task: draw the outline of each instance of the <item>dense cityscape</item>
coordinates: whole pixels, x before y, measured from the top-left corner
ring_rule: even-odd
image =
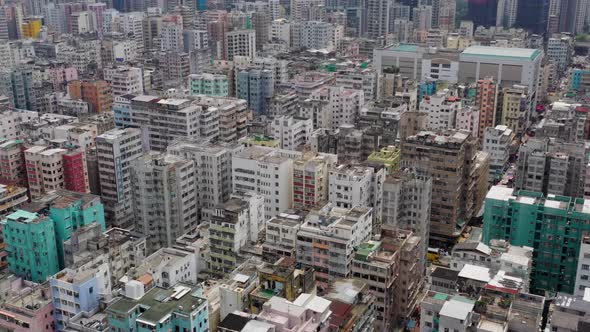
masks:
[[[590,0],[0,0],[0,332],[590,332]]]

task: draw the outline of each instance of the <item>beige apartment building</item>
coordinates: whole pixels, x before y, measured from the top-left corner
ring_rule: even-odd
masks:
[[[487,176],[489,164],[488,154],[477,150],[477,141],[470,132],[453,130],[449,130],[439,134],[427,131],[423,131],[407,138],[402,146],[402,168],[414,168],[419,175],[432,177],[432,194],[430,242],[439,243],[452,243],[459,237],[468,221],[477,214],[482,205],[485,195],[481,195],[487,188]]]

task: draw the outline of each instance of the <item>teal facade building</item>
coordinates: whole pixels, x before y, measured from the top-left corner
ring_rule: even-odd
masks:
[[[486,196],[484,213],[483,242],[488,245],[491,239],[503,239],[516,246],[528,246],[533,248],[533,267],[531,273],[530,288],[532,292],[540,293],[544,291],[573,293],[576,279],[577,267],[581,240],[583,236],[590,233],[590,201],[579,198],[551,195],[545,197],[542,193],[519,191],[509,188],[493,186]]]
[[[136,299],[125,297],[118,300],[105,309],[108,316],[109,326],[116,331],[127,332],[156,332],[179,331],[204,332],[209,331],[207,300],[202,296],[202,288],[178,283],[175,287],[168,288],[154,287],[141,297]]]
[[[57,243],[58,258],[60,270],[66,267],[65,266],[63,243],[70,238],[72,233],[86,226],[96,223],[100,225],[102,233],[106,230],[105,221],[104,208],[99,196],[63,190],[59,190],[57,198],[52,201],[49,206],[49,217],[54,223],[56,244]]]
[[[55,236],[54,222],[46,216],[22,210],[18,210],[8,215],[5,219],[1,221],[3,236],[8,255],[7,259],[10,271],[16,275],[28,280],[31,280],[38,283],[44,282],[50,276],[59,271],[58,257],[58,253]]]
[[[577,68],[573,70],[572,75],[570,83],[570,89],[574,91],[579,91],[584,92],[590,89],[590,70]]]
[[[228,97],[228,80],[227,76],[219,74],[212,74],[204,73],[202,74],[193,74],[189,76],[188,84],[191,95],[203,95],[213,97]]]

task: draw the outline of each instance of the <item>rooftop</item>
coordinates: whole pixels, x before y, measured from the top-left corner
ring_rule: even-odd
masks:
[[[410,44],[399,44],[397,45],[393,45],[386,48],[386,50],[392,51],[403,52],[416,52],[419,50],[419,46],[418,45]]]
[[[459,296],[454,296],[451,300],[445,302],[440,312],[440,316],[444,316],[453,318],[461,320],[466,320],[469,314],[473,311],[475,302],[466,298]]]
[[[247,324],[251,319],[242,315],[234,314],[235,313],[230,313],[219,323],[218,328],[223,328],[232,331],[241,331]]]
[[[542,53],[536,49],[514,48],[501,47],[481,46],[472,46],[467,48],[463,51],[462,55],[471,56],[485,57],[500,58],[511,60],[533,60],[538,57]]]
[[[485,267],[467,264],[460,270],[459,277],[478,281],[487,283],[491,281],[490,269]]]
[[[332,283],[325,297],[331,300],[351,304],[355,304],[358,296],[361,292],[368,287],[366,283],[358,279],[338,279]]]
[[[431,272],[431,277],[433,278],[451,280],[457,280],[459,273],[459,271],[457,271],[441,267],[436,267],[432,273]]]
[[[155,287],[148,291],[140,300],[135,300],[128,298],[122,298],[106,308],[107,312],[113,312],[126,315],[133,310],[139,305],[147,309],[139,315],[137,319],[149,323],[157,323],[167,316],[175,312],[185,315],[189,315],[200,308],[207,300],[199,296],[200,289],[184,284],[179,284],[175,286],[167,289],[159,287]]]

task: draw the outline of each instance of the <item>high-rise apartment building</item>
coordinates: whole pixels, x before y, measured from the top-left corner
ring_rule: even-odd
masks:
[[[217,97],[224,97],[228,96],[228,79],[226,75],[216,74],[212,74],[205,73],[201,74],[193,74],[189,76],[188,85],[189,90],[191,95],[201,95]]]
[[[545,194],[550,194],[577,197],[583,197],[587,160],[585,152],[584,144],[568,143],[555,143],[546,137],[545,139],[531,139],[520,146],[515,177],[515,188],[530,191],[539,192]]]
[[[475,216],[481,207],[487,189],[488,157],[486,153],[477,151],[477,143],[470,133],[461,131],[448,131],[438,134],[423,131],[407,138],[402,146],[402,168],[406,167],[415,169],[418,175],[432,177],[432,192],[430,242],[451,242],[458,237],[471,217]]]
[[[504,172],[508,166],[513,141],[515,137],[514,132],[506,126],[498,125],[499,126],[486,128],[484,134],[482,142],[482,150],[488,153],[490,160],[490,164],[488,180],[492,183],[495,183],[502,178]]]
[[[248,135],[248,120],[251,116],[251,112],[247,105],[247,101],[242,99],[227,97],[216,97],[198,96],[196,99],[199,104],[204,106],[217,108],[219,113],[219,132],[218,141],[229,143],[235,142]]]
[[[292,150],[297,150],[309,142],[313,128],[311,119],[291,116],[280,116],[274,118],[271,126],[272,132],[271,136],[279,142],[279,146],[281,149]]]
[[[398,320],[404,320],[408,318],[418,305],[418,299],[424,277],[425,270],[421,267],[419,262],[422,239],[413,235],[411,231],[395,229],[384,229],[379,241],[370,241],[364,242],[356,248],[352,265],[352,276],[362,280],[375,290],[376,301],[375,299],[376,314],[375,329],[382,331],[390,330],[397,324]]]
[[[166,21],[162,23],[160,35],[160,47],[161,51],[168,52],[180,52],[184,51],[183,38],[183,29],[182,24],[178,24],[175,22],[170,22]]]
[[[143,94],[144,90],[144,81],[142,69],[137,67],[123,66],[115,66],[117,67],[106,68],[103,70],[105,82],[109,82],[113,96],[120,96],[130,94]]]
[[[534,248],[533,263],[534,268],[531,273],[530,291],[546,291],[574,293],[575,287],[580,247],[583,235],[590,231],[590,212],[587,201],[581,198],[575,198],[553,195],[545,196],[541,193],[494,186],[490,190],[486,198],[484,215],[483,242],[487,244],[494,239],[500,239],[507,240],[512,246],[528,246]]]
[[[274,92],[275,81],[274,78],[274,72],[267,69],[251,69],[239,71],[236,84],[237,86],[237,97],[248,101],[249,107],[257,114],[265,114],[268,110],[268,103]]]
[[[455,30],[456,3],[456,0],[432,0],[433,16],[433,27],[445,31],[450,32]]]
[[[254,193],[246,193],[229,199],[215,208],[210,223],[209,232],[211,247],[211,268],[212,272],[218,275],[224,275],[231,272],[237,267],[238,257],[240,249],[258,240],[258,234],[264,226],[264,200],[262,196]]]
[[[46,194],[63,188],[84,193],[89,192],[89,179],[85,155],[84,151],[69,151],[65,149],[53,148],[49,148],[45,146],[34,146],[24,151],[25,160],[27,171],[27,179],[29,187],[29,191],[32,198],[39,198]]]
[[[420,111],[426,113],[428,116],[428,129],[434,131],[452,129],[456,129],[456,120],[457,114],[462,108],[462,103],[461,98],[451,95],[449,90],[444,90],[446,91],[439,92],[431,96],[425,96],[420,105]]]
[[[244,56],[252,58],[256,58],[256,34],[255,30],[235,30],[225,34],[225,49],[227,53],[226,57],[229,61],[233,60],[235,56]]]
[[[342,164],[340,165],[335,165],[329,169],[328,201],[336,207],[349,209],[355,207],[366,207],[373,208],[374,226],[381,224],[381,216],[383,197],[383,184],[385,180],[385,168],[381,165],[360,165]]]
[[[300,152],[276,149],[257,146],[252,146],[234,155],[232,161],[232,179],[234,192],[256,192],[261,194],[264,198],[265,217],[268,219],[292,207],[293,181],[293,161],[294,157],[301,156]]]
[[[581,240],[578,261],[576,276],[576,281],[574,289],[574,295],[579,296],[583,296],[586,288],[590,288],[590,236],[584,235]]]
[[[496,26],[497,10],[498,4],[498,0],[468,0],[468,15],[469,19],[473,21],[475,27],[481,26],[488,27]]]
[[[390,12],[390,7],[392,4],[392,2],[385,0],[369,0],[366,5],[367,7],[367,37],[372,39],[376,39],[385,38],[389,32]]]
[[[37,110],[37,103],[36,96],[33,89],[34,82],[33,79],[33,73],[32,69],[24,68],[15,68],[13,69],[5,68],[0,71],[0,93],[6,97],[7,95],[10,106],[19,109],[35,111]]]
[[[425,263],[430,233],[430,227],[432,192],[432,178],[421,176],[410,170],[403,170],[390,175],[384,182],[383,191],[382,228],[400,229],[412,231],[414,235],[421,237],[420,264]]]
[[[165,151],[170,143],[177,139],[186,139],[199,138],[213,141],[217,139],[219,134],[219,112],[218,108],[200,104],[191,99],[177,99],[171,98],[167,99],[156,96],[141,95],[131,99],[131,113],[130,126],[142,129],[145,141],[151,150],[160,151]]]
[[[43,282],[50,276],[59,271],[58,254],[53,221],[49,217],[21,210],[19,210],[7,216],[1,223],[3,232],[4,242],[7,246],[9,270],[16,275],[35,282]]]
[[[25,147],[23,141],[19,140],[9,140],[0,144],[0,178],[2,183],[21,186],[22,187],[27,187],[27,175],[24,154]]]
[[[571,63],[573,54],[573,37],[565,35],[560,36],[558,35],[548,39],[547,44],[546,54],[548,59],[553,65],[556,72],[557,77],[553,77],[555,81],[564,75]]]
[[[105,211],[108,225],[122,226],[126,227],[131,225],[133,215],[131,195],[132,184],[131,183],[131,169],[132,161],[138,158],[142,155],[142,135],[141,130],[133,128],[127,128],[123,129],[114,129],[106,132],[96,138],[101,197],[105,206]]]
[[[347,278],[352,277],[353,260],[355,248],[370,238],[372,227],[372,208],[356,207],[351,209],[337,208],[330,203],[320,209],[311,211],[306,217],[297,234],[296,253],[298,263],[315,268],[316,281],[318,286],[326,289],[331,281],[337,278]]]
[[[515,85],[511,87],[507,87],[502,90],[502,115],[501,124],[506,126],[516,134],[522,135],[530,123],[532,114],[531,109],[531,103],[532,103],[530,90],[526,86],[520,85]]]
[[[318,208],[320,204],[327,202],[329,197],[328,192],[329,169],[336,161],[336,157],[332,155],[306,153],[300,158],[294,161],[293,166],[293,209],[307,209]]]
[[[190,57],[189,53],[168,51],[166,52],[160,52],[158,55],[158,69],[161,73],[163,86],[175,86],[176,82],[180,81],[185,82],[190,74]]]
[[[484,138],[484,133],[488,127],[494,127],[496,124],[496,117],[498,93],[498,88],[493,79],[486,78],[477,81],[477,86],[475,104],[479,111],[479,126],[478,137],[480,140]]]
[[[149,254],[163,247],[170,247],[178,237],[194,229],[198,223],[196,184],[194,162],[173,155],[150,153],[135,159],[131,164],[131,177],[134,223],[134,230],[146,237],[147,250]]]
[[[309,118],[313,120],[313,128],[316,129],[320,128],[337,129],[345,125],[354,125],[360,112],[365,100],[363,91],[359,89],[349,89],[342,87],[337,87],[327,86],[312,91],[303,104],[300,114],[303,117]]]
[[[547,31],[549,7],[550,0],[519,0],[518,4],[516,26],[526,29],[535,34],[543,34]]]
[[[498,5],[496,19],[496,26],[501,27],[510,28],[514,26],[516,22],[518,9],[518,0],[498,0]]]
[[[198,220],[201,221],[209,220],[213,213],[214,208],[229,199],[232,192],[232,160],[233,156],[243,150],[243,145],[234,144],[215,144],[207,142],[187,141],[181,141],[173,144],[168,147],[168,153],[188,160],[192,160],[195,164],[194,168],[196,181],[196,195],[198,214]]]
[[[106,81],[100,80],[89,80],[81,81],[77,80],[69,82],[68,87],[68,92],[70,97],[75,100],[83,100],[89,104],[91,112],[95,113],[112,112],[112,91],[110,85]]]

